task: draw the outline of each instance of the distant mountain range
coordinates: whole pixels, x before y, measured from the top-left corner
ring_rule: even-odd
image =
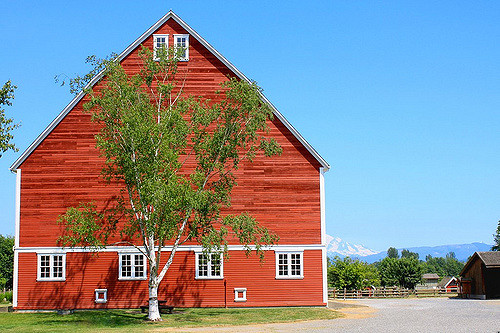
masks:
[[[350,243],[339,238],[327,235],[327,253],[330,258],[337,256],[342,258],[348,256],[352,258],[356,258],[369,263],[373,263],[386,257],[386,251],[378,252],[367,248],[361,245]],[[431,247],[426,246],[422,247],[409,247],[408,250],[419,254],[420,259],[425,260],[426,255],[430,255],[434,257],[445,257],[447,253],[454,252],[457,259],[461,261],[466,261],[475,251],[490,251],[491,245],[475,242],[476,243],[464,244],[443,245]],[[400,254],[403,248],[399,249]]]

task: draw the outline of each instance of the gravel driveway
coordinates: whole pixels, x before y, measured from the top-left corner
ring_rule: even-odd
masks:
[[[345,314],[345,319],[324,320],[293,323],[252,325],[247,326],[190,329],[182,331],[197,332],[295,332],[299,331],[308,332],[409,332],[465,332],[477,332],[500,333],[500,300],[470,300],[439,298],[423,298],[421,299],[373,299],[350,301],[344,301],[348,307],[342,308],[342,302],[335,302],[330,304]],[[355,308],[351,305],[360,305]]]

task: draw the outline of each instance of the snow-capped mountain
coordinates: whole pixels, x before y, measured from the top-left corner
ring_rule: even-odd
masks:
[[[333,237],[329,235],[326,235],[327,247],[327,255],[332,258],[336,256],[344,257],[347,256],[351,256],[362,257],[376,254],[379,252],[363,247],[365,246],[350,243],[343,240],[337,237]]]

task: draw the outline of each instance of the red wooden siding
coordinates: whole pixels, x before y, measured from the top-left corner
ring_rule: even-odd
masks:
[[[94,136],[97,132],[97,127],[91,122],[90,115],[82,113],[82,100],[52,132],[22,165],[20,246],[56,246],[56,241],[62,230],[56,223],[58,216],[64,212],[66,207],[77,205],[81,202],[95,201],[99,208],[110,204],[110,198],[118,192],[118,186],[104,183],[99,177],[103,162],[95,146]],[[275,119],[270,125],[271,129],[269,136],[275,137],[283,148],[282,156],[270,158],[257,157],[253,164],[245,163],[237,174],[238,187],[233,190],[233,206],[227,213],[248,211],[262,223],[279,234],[281,238],[280,244],[320,244],[320,223],[319,164],[294,136],[279,120]],[[225,66],[192,37],[191,39],[190,60],[180,64],[190,69],[185,86],[186,92],[210,97],[230,72]],[[186,33],[172,20],[170,20],[160,28],[159,33],[169,33],[171,40],[174,33]],[[137,52],[133,51],[123,62],[124,67],[131,71],[136,71],[138,62]],[[152,36],[143,43],[152,47]]]
[[[323,306],[321,259],[321,250],[305,250],[304,255],[304,279],[275,279],[275,251],[267,251],[265,263],[261,264],[256,256],[246,257],[243,251],[230,251],[231,258],[224,263],[223,280],[195,280],[195,256],[193,251],[182,251],[177,253],[174,261],[159,289],[159,297],[178,307],[224,307],[224,296],[229,307],[234,306]],[[19,266],[24,268],[19,273],[19,286],[18,309],[105,308],[136,308],[147,303],[148,296],[147,281],[126,281],[118,280],[118,254],[114,252],[104,252],[97,256],[87,253],[66,253],[66,281],[37,281],[37,253],[19,253]],[[95,289],[108,289],[108,302],[104,304],[95,304]],[[247,288],[247,302],[234,302],[234,288]],[[228,285],[224,294],[224,279]],[[168,259],[163,255],[163,261]]]
[[[75,206],[82,202],[94,201],[100,208],[112,204],[111,198],[118,193],[119,186],[105,183],[100,177],[102,162],[94,145],[93,137],[88,129],[93,127],[88,116],[82,114],[75,109],[66,118],[26,161],[22,166],[21,187],[20,247],[43,246],[56,246],[58,237],[62,232],[61,226],[56,223],[59,215],[65,212],[66,207]],[[233,190],[232,206],[226,213],[249,212],[261,223],[280,235],[280,244],[320,244],[320,210],[319,171],[302,155],[307,153],[276,119],[270,134],[278,140],[284,150],[282,156],[267,158],[259,157],[252,163],[245,163],[237,173],[238,186]]]

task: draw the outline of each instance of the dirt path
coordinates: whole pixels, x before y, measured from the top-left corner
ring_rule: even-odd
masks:
[[[489,300],[483,301],[440,298],[426,298],[422,299],[376,299],[334,302],[331,304],[332,308],[341,312],[345,316],[339,319],[256,325],[223,327],[187,328],[168,331],[191,332],[282,332],[368,332],[372,333],[403,332],[421,333],[436,332],[452,332],[456,333],[483,332],[495,333],[500,331],[500,300]]]

